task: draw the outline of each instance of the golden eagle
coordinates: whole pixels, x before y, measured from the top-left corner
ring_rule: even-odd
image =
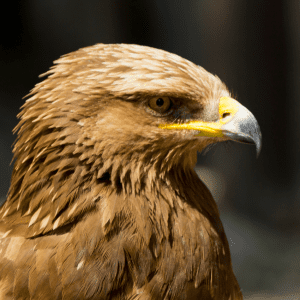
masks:
[[[14,146],[14,167],[8,196],[0,211],[0,299],[144,299],[218,299],[243,299],[232,268],[229,248],[216,204],[209,191],[194,171],[197,153],[213,143],[230,140],[255,144],[259,152],[261,145],[261,134],[257,121],[249,111],[230,96],[229,91],[219,78],[187,60],[165,51],[144,46],[121,44],[97,44],[66,55],[56,61],[45,80],[35,86],[18,116],[21,120],[14,131],[19,133]]]

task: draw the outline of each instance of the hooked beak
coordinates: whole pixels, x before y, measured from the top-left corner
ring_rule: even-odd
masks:
[[[229,97],[221,97],[219,105],[219,120],[215,122],[192,121],[182,124],[168,124],[160,125],[159,128],[171,129],[175,129],[196,130],[197,132],[196,136],[215,137],[221,137],[242,143],[255,144],[257,155],[258,156],[260,152],[262,144],[262,135],[257,121],[251,112],[237,101]]]

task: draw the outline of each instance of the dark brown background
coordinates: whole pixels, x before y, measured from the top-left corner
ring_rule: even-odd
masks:
[[[14,138],[11,131],[17,123],[16,115],[24,102],[23,98],[39,80],[38,75],[48,70],[54,60],[64,54],[95,43],[132,43],[151,46],[173,52],[202,66],[222,79],[240,102],[251,110],[259,122],[263,135],[263,148],[260,156],[256,160],[254,147],[238,144],[219,145],[206,155],[199,155],[197,169],[199,174],[211,189],[219,205],[231,248],[235,272],[245,295],[251,295],[264,291],[268,294],[281,295],[300,290],[300,192],[298,185],[300,174],[299,165],[300,121],[300,59],[300,5],[299,1],[195,0],[176,1],[172,0],[100,0],[91,0],[87,2],[76,0],[44,1],[33,0],[29,1],[11,1],[6,3],[6,8],[1,9],[0,72],[0,202],[6,199],[12,168],[9,164],[12,158],[11,148]]]

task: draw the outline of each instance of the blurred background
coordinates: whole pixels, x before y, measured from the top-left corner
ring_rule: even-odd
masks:
[[[235,98],[251,111],[259,122],[263,136],[263,145],[261,155],[256,159],[255,148],[247,145],[232,143],[218,145],[206,154],[199,154],[196,168],[199,175],[211,190],[218,203],[232,253],[233,267],[246,299],[300,299],[300,191],[298,187],[300,176],[300,157],[298,153],[300,138],[300,1],[194,0],[175,1],[171,0],[91,0],[87,2],[76,0],[44,1],[9,1],[1,11],[0,72],[0,203],[4,201],[10,184],[13,135],[12,131],[17,123],[17,115],[26,95],[39,80],[38,75],[48,70],[54,60],[62,55],[80,48],[98,43],[134,43],[163,49],[188,59],[220,77],[227,85]]]

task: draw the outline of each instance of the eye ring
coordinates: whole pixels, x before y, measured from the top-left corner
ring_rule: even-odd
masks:
[[[171,107],[172,103],[169,97],[154,97],[149,100],[148,105],[150,109],[158,113],[163,114],[167,112]]]

